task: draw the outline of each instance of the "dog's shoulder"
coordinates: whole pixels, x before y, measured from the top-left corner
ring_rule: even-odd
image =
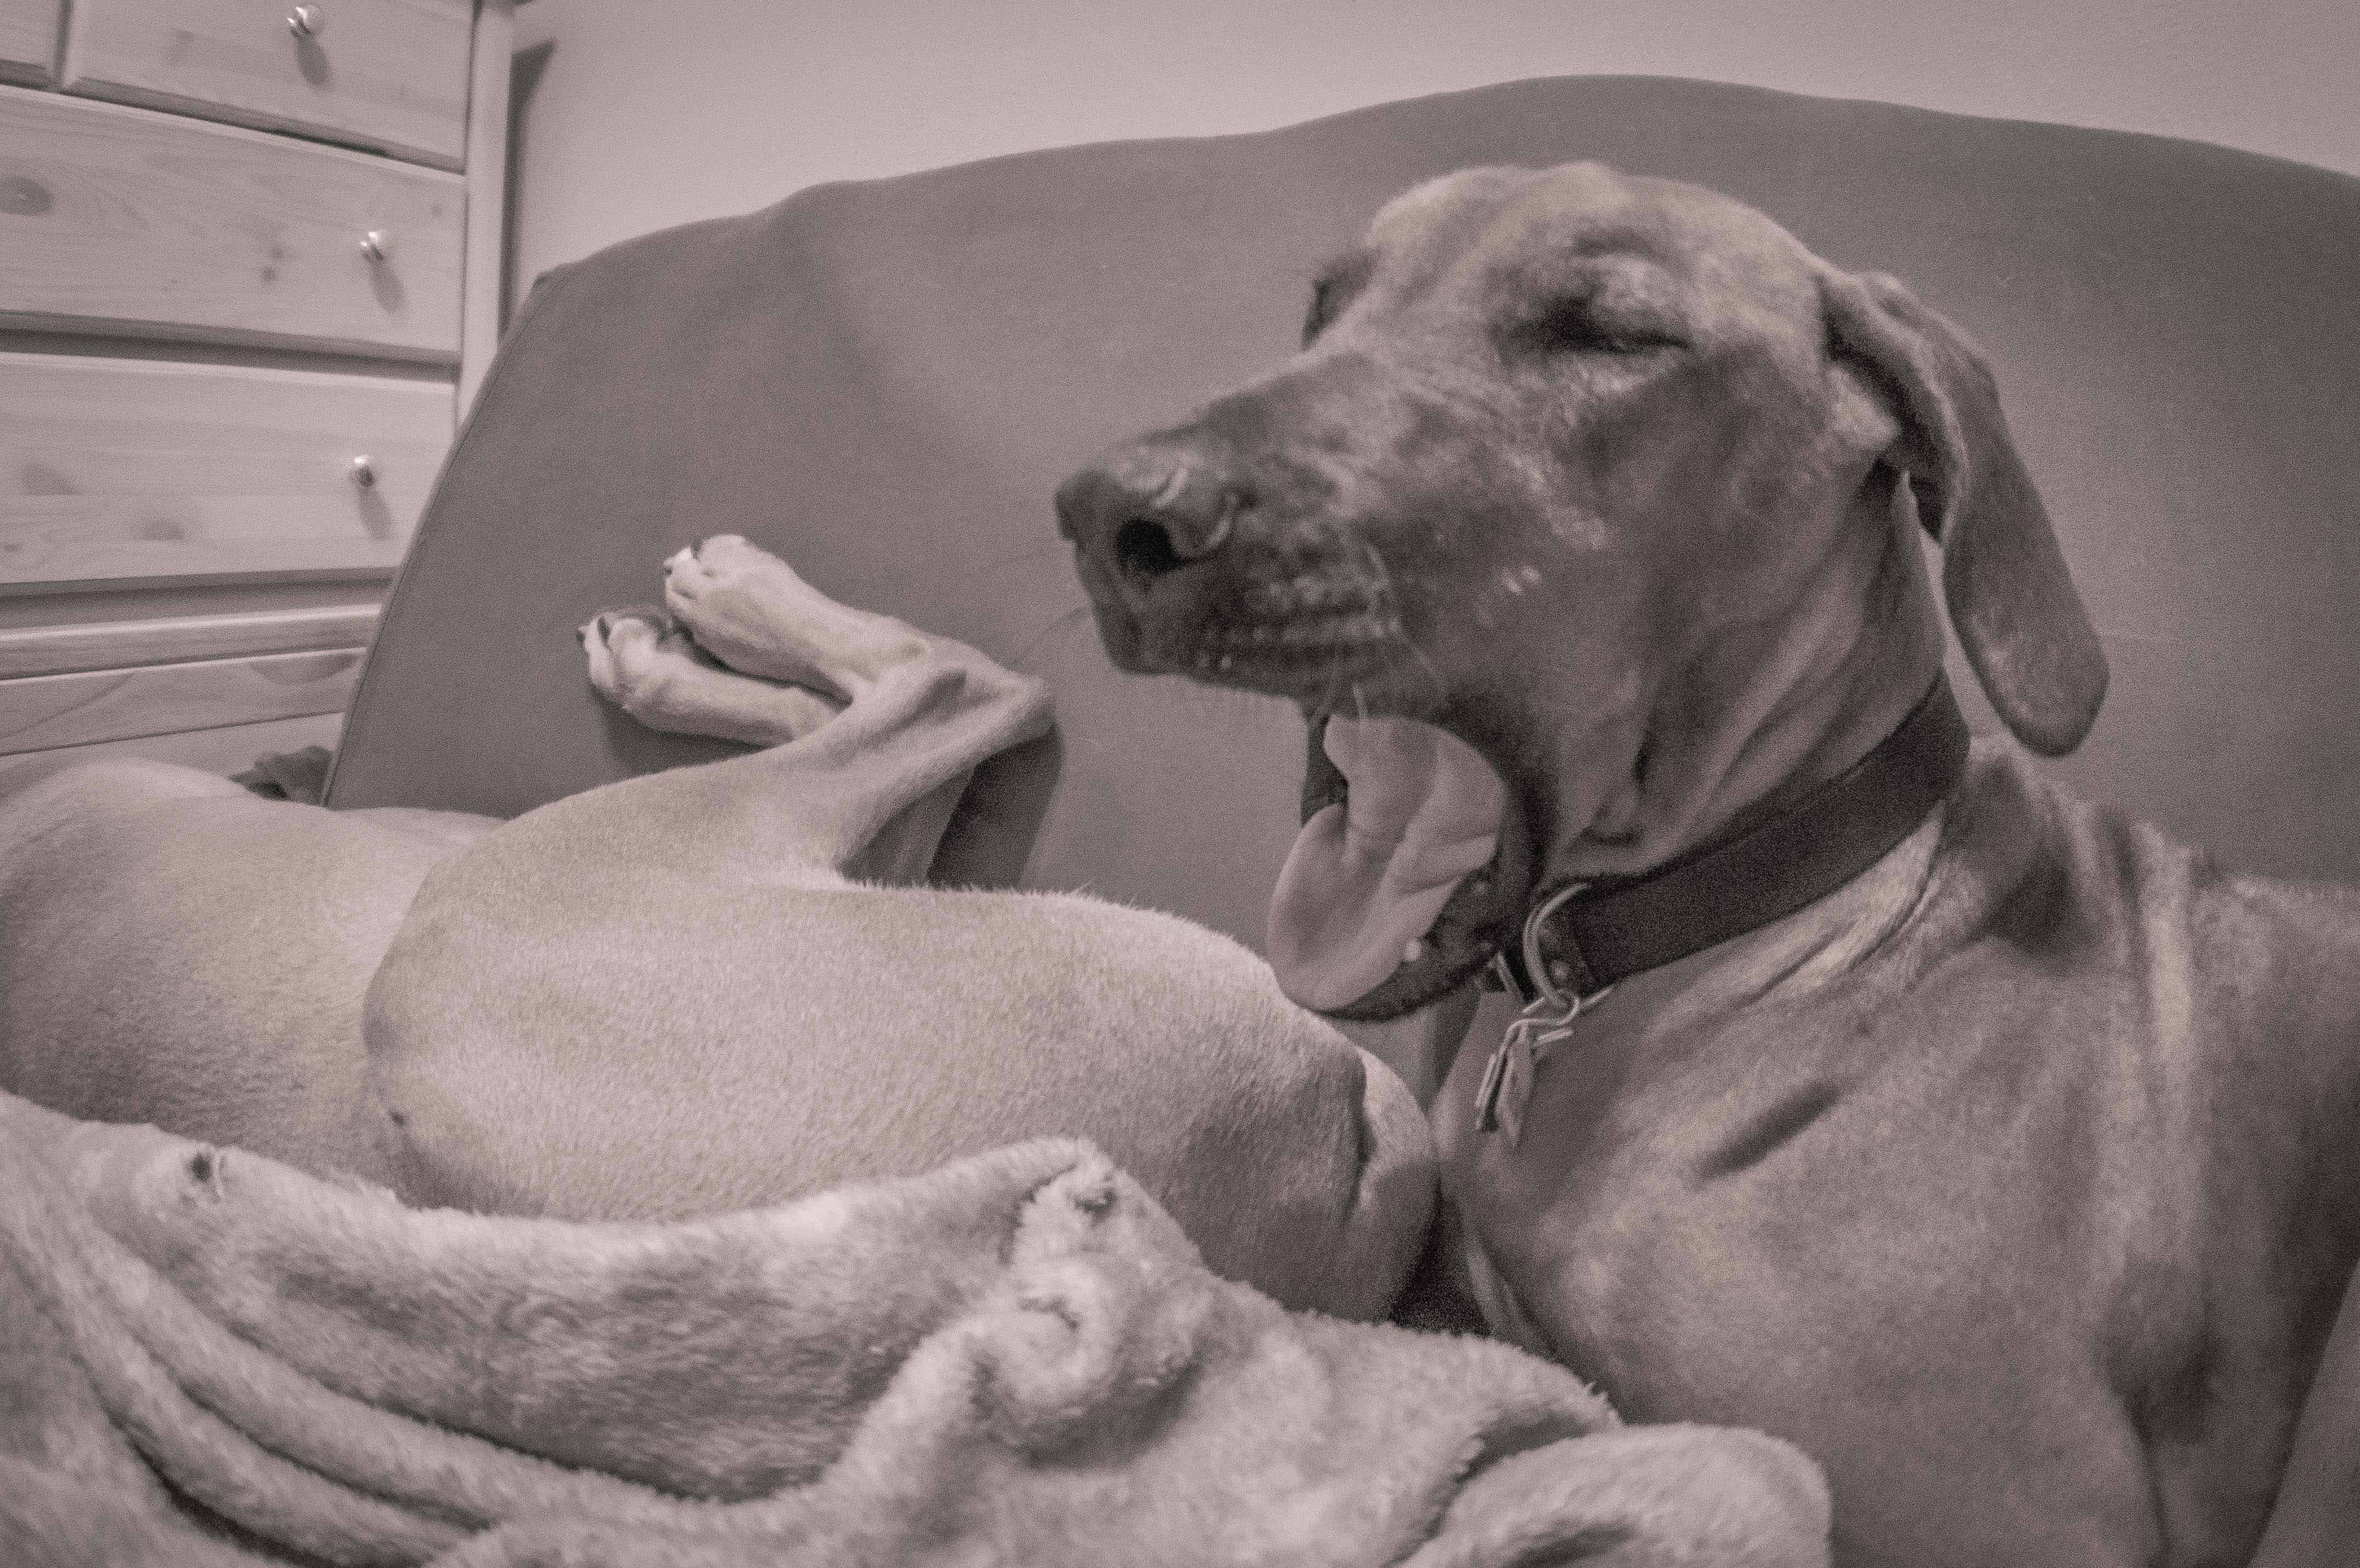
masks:
[[[1977,742],[1967,781],[1950,807],[1940,859],[1959,921],[1973,921],[1977,935],[2022,951],[2085,985],[2106,979],[2152,991],[2186,991],[2186,1005],[2215,1019],[2256,1018],[2278,1035],[2304,1014],[2360,1040],[2360,888],[2324,881],[2298,882],[2248,874],[2117,803],[2083,795],[2004,742]]]

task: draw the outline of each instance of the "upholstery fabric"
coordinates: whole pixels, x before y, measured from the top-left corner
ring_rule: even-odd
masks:
[[[1295,344],[1309,273],[1401,188],[1457,166],[1590,158],[1710,185],[1759,205],[1840,266],[1895,273],[1980,339],[2114,663],[2114,689],[2094,735],[2061,773],[2259,871],[2360,875],[2360,180],[2201,144],[1663,79],[1575,78],[1526,82],[1376,107],[1266,134],[1060,148],[878,182],[817,187],[765,211],[636,239],[544,278],[507,343],[422,523],[350,714],[328,800],[509,813],[622,775],[716,754],[713,746],[641,734],[590,693],[571,628],[597,607],[651,597],[662,557],[708,532],[739,531],[784,554],[830,595],[907,615],[1052,682],[1062,729],[980,779],[936,866],[937,879],[1075,887],[1185,912],[1259,946],[1265,899],[1296,822],[1301,722],[1282,704],[1118,675],[1101,657],[1048,505],[1057,481],[1107,441],[1160,423],[1284,358]]]

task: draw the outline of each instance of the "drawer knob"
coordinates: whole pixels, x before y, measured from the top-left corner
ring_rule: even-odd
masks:
[[[366,489],[375,485],[377,475],[371,459],[365,454],[353,458],[349,470],[350,477],[356,486]]]
[[[360,242],[360,247],[366,257],[372,262],[380,262],[386,259],[390,251],[391,242],[389,233],[382,230],[371,230],[366,232]]]
[[[298,5],[293,6],[287,17],[287,24],[291,33],[299,38],[316,37],[324,27],[324,16],[320,6],[310,5]]]

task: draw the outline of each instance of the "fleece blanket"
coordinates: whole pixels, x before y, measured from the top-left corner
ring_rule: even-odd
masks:
[[[452,1568],[933,1564],[1382,1564],[1465,1568],[1536,1560],[1796,1566],[1826,1561],[1827,1500],[1815,1466],[1760,1434],[1688,1427],[1626,1428],[1571,1375],[1502,1344],[1300,1315],[1204,1269],[1191,1243],[1145,1192],[1086,1143],[1024,1143],[912,1177],[691,1224],[588,1225],[415,1210],[257,1158],[134,1127],[80,1123],[0,1095],[0,1560],[14,1564],[437,1563]]]

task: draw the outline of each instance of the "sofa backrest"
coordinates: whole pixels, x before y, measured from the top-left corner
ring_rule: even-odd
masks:
[[[1076,888],[1182,911],[1259,944],[1264,899],[1295,822],[1302,725],[1282,704],[1116,674],[1102,658],[1048,505],[1058,479],[1107,441],[1175,417],[1292,351],[1311,270],[1399,189],[1457,166],[1590,158],[1713,186],[1761,206],[1839,265],[1895,272],[1980,339],[2114,665],[2114,692],[2089,744],[2058,770],[2259,870],[2360,873],[2360,180],[2199,144],[1657,78],[1534,81],[1382,106],[1267,134],[1062,148],[872,183],[814,188],[764,212],[644,236],[555,272],[537,287],[444,473],[393,595],[344,735],[330,803],[438,806],[508,814],[613,778],[716,754],[717,746],[647,735],[603,707],[585,684],[573,627],[600,606],[651,598],[663,556],[709,532],[739,531],[784,553],[824,590],[966,639],[1054,685],[1061,731],[981,779],[937,864],[938,878]]]

